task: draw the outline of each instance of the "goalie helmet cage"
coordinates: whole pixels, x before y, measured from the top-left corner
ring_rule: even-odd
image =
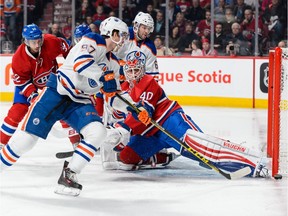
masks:
[[[268,96],[268,107],[267,142],[267,156],[272,158],[272,174],[273,178],[277,173],[283,175],[287,177],[288,169],[288,126],[287,128],[288,120],[288,48],[281,48],[277,47],[269,52]]]

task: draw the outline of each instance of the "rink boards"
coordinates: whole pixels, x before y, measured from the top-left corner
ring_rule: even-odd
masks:
[[[215,106],[232,107],[263,108],[267,108],[268,88],[268,58],[242,57],[216,57],[194,57],[187,56],[183,57],[158,57],[158,63],[160,74],[159,81],[162,86],[170,98],[176,100],[183,105]],[[1,55],[1,60],[0,71],[1,69],[0,101],[13,101],[14,84],[11,78],[12,71],[11,66],[12,55]],[[65,60],[61,57],[57,58],[60,65]]]

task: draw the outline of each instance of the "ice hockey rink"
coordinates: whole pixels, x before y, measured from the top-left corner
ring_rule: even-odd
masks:
[[[62,138],[51,133],[47,140],[39,140],[38,144],[29,152],[21,157],[15,165],[0,174],[0,216],[60,216],[64,215],[77,216],[153,216],[229,216],[288,216],[287,203],[288,185],[287,179],[278,180],[270,179],[260,179],[244,178],[232,181],[227,180],[214,171],[199,167],[197,163],[182,157],[177,158],[166,169],[154,169],[125,172],[121,171],[103,171],[100,161],[101,156],[97,155],[78,177],[79,182],[83,185],[83,189],[79,197],[71,197],[58,195],[54,192],[64,161],[55,157],[55,153],[72,149],[67,138]],[[266,114],[268,110],[262,109],[218,108],[212,107],[188,107],[183,108],[206,133],[240,143],[246,141],[246,145],[255,148],[261,148],[265,150],[267,119]],[[1,103],[1,124],[11,103]]]

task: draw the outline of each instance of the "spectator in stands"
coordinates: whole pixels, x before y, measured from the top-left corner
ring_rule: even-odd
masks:
[[[176,5],[180,8],[181,12],[186,16],[188,13],[191,6],[191,4],[190,0],[181,0],[177,1]]]
[[[112,11],[114,11],[119,8],[119,1],[117,0],[93,0],[92,2],[92,6],[93,4],[94,8],[96,8],[100,5],[103,6],[104,14],[108,14],[107,15]]]
[[[219,22],[223,22],[225,19],[225,9],[226,5],[225,0],[219,0],[218,3],[218,7],[217,5],[214,9],[215,19],[215,21]]]
[[[211,4],[211,0],[200,0],[200,6],[204,9],[206,10],[210,8]]]
[[[200,21],[197,25],[195,32],[197,34],[203,39],[205,38],[209,38],[210,37],[211,19],[211,14],[210,10],[206,10],[205,14],[205,18],[204,20],[200,20]],[[214,26],[216,26],[216,21],[214,21]]]
[[[251,55],[250,45],[248,41],[243,37],[241,30],[241,25],[236,22],[232,24],[232,33],[227,35],[225,39],[225,45],[226,55],[233,56],[239,55],[242,56],[246,56]]]
[[[153,19],[155,23],[157,12],[154,8],[152,3],[149,3],[144,11],[146,13],[150,14],[150,15]]]
[[[233,8],[234,6],[234,0],[225,0],[225,4],[227,8],[228,7]],[[219,0],[215,0],[214,2],[215,4],[215,8],[219,6]]]
[[[115,11],[111,11],[108,13],[108,17],[116,17],[116,15]]]
[[[167,50],[166,48],[163,44],[163,40],[164,38],[159,35],[156,35],[155,39],[154,40],[154,44],[156,48],[157,52],[157,54],[155,55],[160,56],[172,56],[173,54],[171,50],[168,48]]]
[[[237,0],[237,2],[235,6],[234,5],[234,9],[233,13],[235,17],[235,21],[238,21],[236,22],[241,23],[243,21],[244,17],[244,12],[247,7],[247,6],[244,2],[244,0]]]
[[[17,31],[16,20],[21,11],[21,0],[11,0],[7,2],[4,0],[0,0],[0,13],[1,17],[4,17],[5,25],[7,28],[7,33],[6,31],[7,39],[18,44],[16,41]]]
[[[175,54],[178,52],[178,47],[180,39],[179,27],[178,26],[174,26],[172,29],[170,34],[169,35],[169,47],[171,51]]]
[[[65,37],[60,30],[59,24],[57,23],[53,23],[51,27],[48,32],[48,33],[57,36],[55,37],[60,37],[66,39]]]
[[[258,36],[258,44],[262,44],[261,43],[265,37],[264,30],[263,22],[262,22],[261,18],[262,17],[258,18],[258,30],[259,31],[255,32],[255,19],[253,16],[253,12],[251,8],[247,7],[244,12],[244,19],[241,24],[242,33],[245,39],[251,43],[252,45],[252,51],[254,54],[255,50],[255,35],[257,32]],[[262,50],[258,50],[261,52],[262,54]]]
[[[96,13],[92,16],[92,20],[94,21],[99,20],[103,21],[104,20],[108,17],[107,16],[104,12],[104,6],[102,5],[98,5],[96,8]]]
[[[187,22],[188,21],[184,18],[184,14],[182,12],[178,12],[178,14],[176,16],[176,20],[172,23],[171,28],[175,27],[173,26],[178,26],[179,28],[180,35],[186,34],[185,33],[185,26]]]
[[[192,50],[191,56],[203,56],[203,54],[201,48],[201,44],[199,40],[194,40],[191,42],[191,46]]]
[[[100,28],[99,30],[100,26],[100,25],[102,21],[98,20],[95,21],[89,25],[89,29],[90,28],[92,32],[96,33],[100,33]]]
[[[185,55],[191,55],[192,50],[191,46],[191,42],[196,39],[196,40],[200,40],[200,37],[193,31],[193,27],[192,23],[187,23],[185,27],[185,35],[184,33],[181,37],[180,35],[180,40],[178,48],[178,51]]]
[[[152,35],[150,37],[152,38],[156,36],[154,35],[159,35],[163,37],[165,36],[165,23],[164,14],[160,9],[157,13],[155,22],[154,23],[154,31]]]
[[[66,18],[66,24],[63,26],[62,31],[62,32],[64,36],[67,40],[72,41],[72,17],[70,16]]]
[[[211,42],[207,39],[205,38],[203,39],[202,40],[202,52],[203,56],[218,56],[218,54],[216,50],[211,48],[210,43]]]
[[[262,0],[261,6],[261,10],[263,11],[267,10],[265,9],[268,8],[272,1],[273,0]]]
[[[133,25],[132,24],[132,22],[136,14],[135,14],[134,10],[128,7],[127,4],[127,0],[122,0],[122,20],[129,26]],[[115,16],[118,17],[119,17],[119,9],[118,7],[115,11]]]
[[[192,0],[192,5],[190,9],[188,14],[187,14],[185,18],[190,21],[192,21],[193,26],[195,26],[196,27],[200,20],[205,19],[205,9],[201,8],[199,0]]]
[[[76,23],[82,24],[86,21],[86,17],[89,16],[93,16],[91,15],[95,12],[91,9],[93,8],[91,4],[89,4],[89,0],[82,0],[81,7],[77,8],[76,9],[75,15],[76,17]]]
[[[5,20],[4,22],[2,15],[0,18],[0,40],[1,42],[7,40],[6,35],[6,29]]]
[[[217,23],[215,27],[214,40],[214,49],[217,51],[218,55],[224,55],[224,49],[223,44],[225,39],[222,31],[222,25],[221,23]]]
[[[287,40],[281,40],[280,42],[279,40],[278,47],[284,48],[287,48],[288,46]]]
[[[180,9],[176,4],[176,0],[169,0],[168,7],[168,14],[165,14],[165,16],[168,16],[169,21],[169,25],[173,25],[171,24],[174,23],[176,19],[177,14],[182,11]],[[166,13],[166,4],[165,7],[161,7],[160,9]]]
[[[88,15],[85,19],[85,22],[82,24],[85,24],[89,26],[92,22],[93,24],[93,21],[92,16]]]
[[[234,17],[232,8],[228,7],[226,7],[225,14],[225,19],[222,23],[222,27],[223,35],[227,35],[232,33],[232,28],[231,28],[233,23],[235,22],[235,17]]]
[[[285,27],[287,24],[287,8],[284,7],[284,2],[282,5],[280,1],[281,0],[272,0],[272,4],[264,11],[264,19],[266,24],[268,24],[269,35],[271,40],[271,46],[277,46],[278,42],[284,37],[284,31]]]

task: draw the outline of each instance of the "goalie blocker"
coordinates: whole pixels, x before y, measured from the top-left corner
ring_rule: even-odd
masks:
[[[226,140],[202,133],[194,130],[188,129],[184,137],[183,141],[192,148],[196,150],[199,154],[210,160],[214,165],[220,169],[230,172],[234,172],[248,166],[251,168],[251,172],[246,176],[253,177],[268,177],[268,171],[265,167],[266,158],[262,158],[262,152],[246,147],[248,146],[236,144]],[[134,146],[130,144],[126,146],[130,139],[130,133],[122,127],[117,127],[108,129],[108,135],[106,139],[102,144],[101,149],[101,154],[102,164],[104,169],[111,169],[132,170],[139,169],[139,167],[143,166],[143,161],[147,161],[156,156],[149,146],[161,145],[161,140],[158,140],[154,137],[132,136],[131,138],[134,143],[136,139],[138,148],[144,148],[146,152],[147,157],[141,156],[134,151]],[[187,151],[179,145],[178,151],[179,151],[181,155],[190,159],[198,161],[200,165],[206,168],[210,168],[188,151]],[[169,162],[176,158],[174,154]]]

